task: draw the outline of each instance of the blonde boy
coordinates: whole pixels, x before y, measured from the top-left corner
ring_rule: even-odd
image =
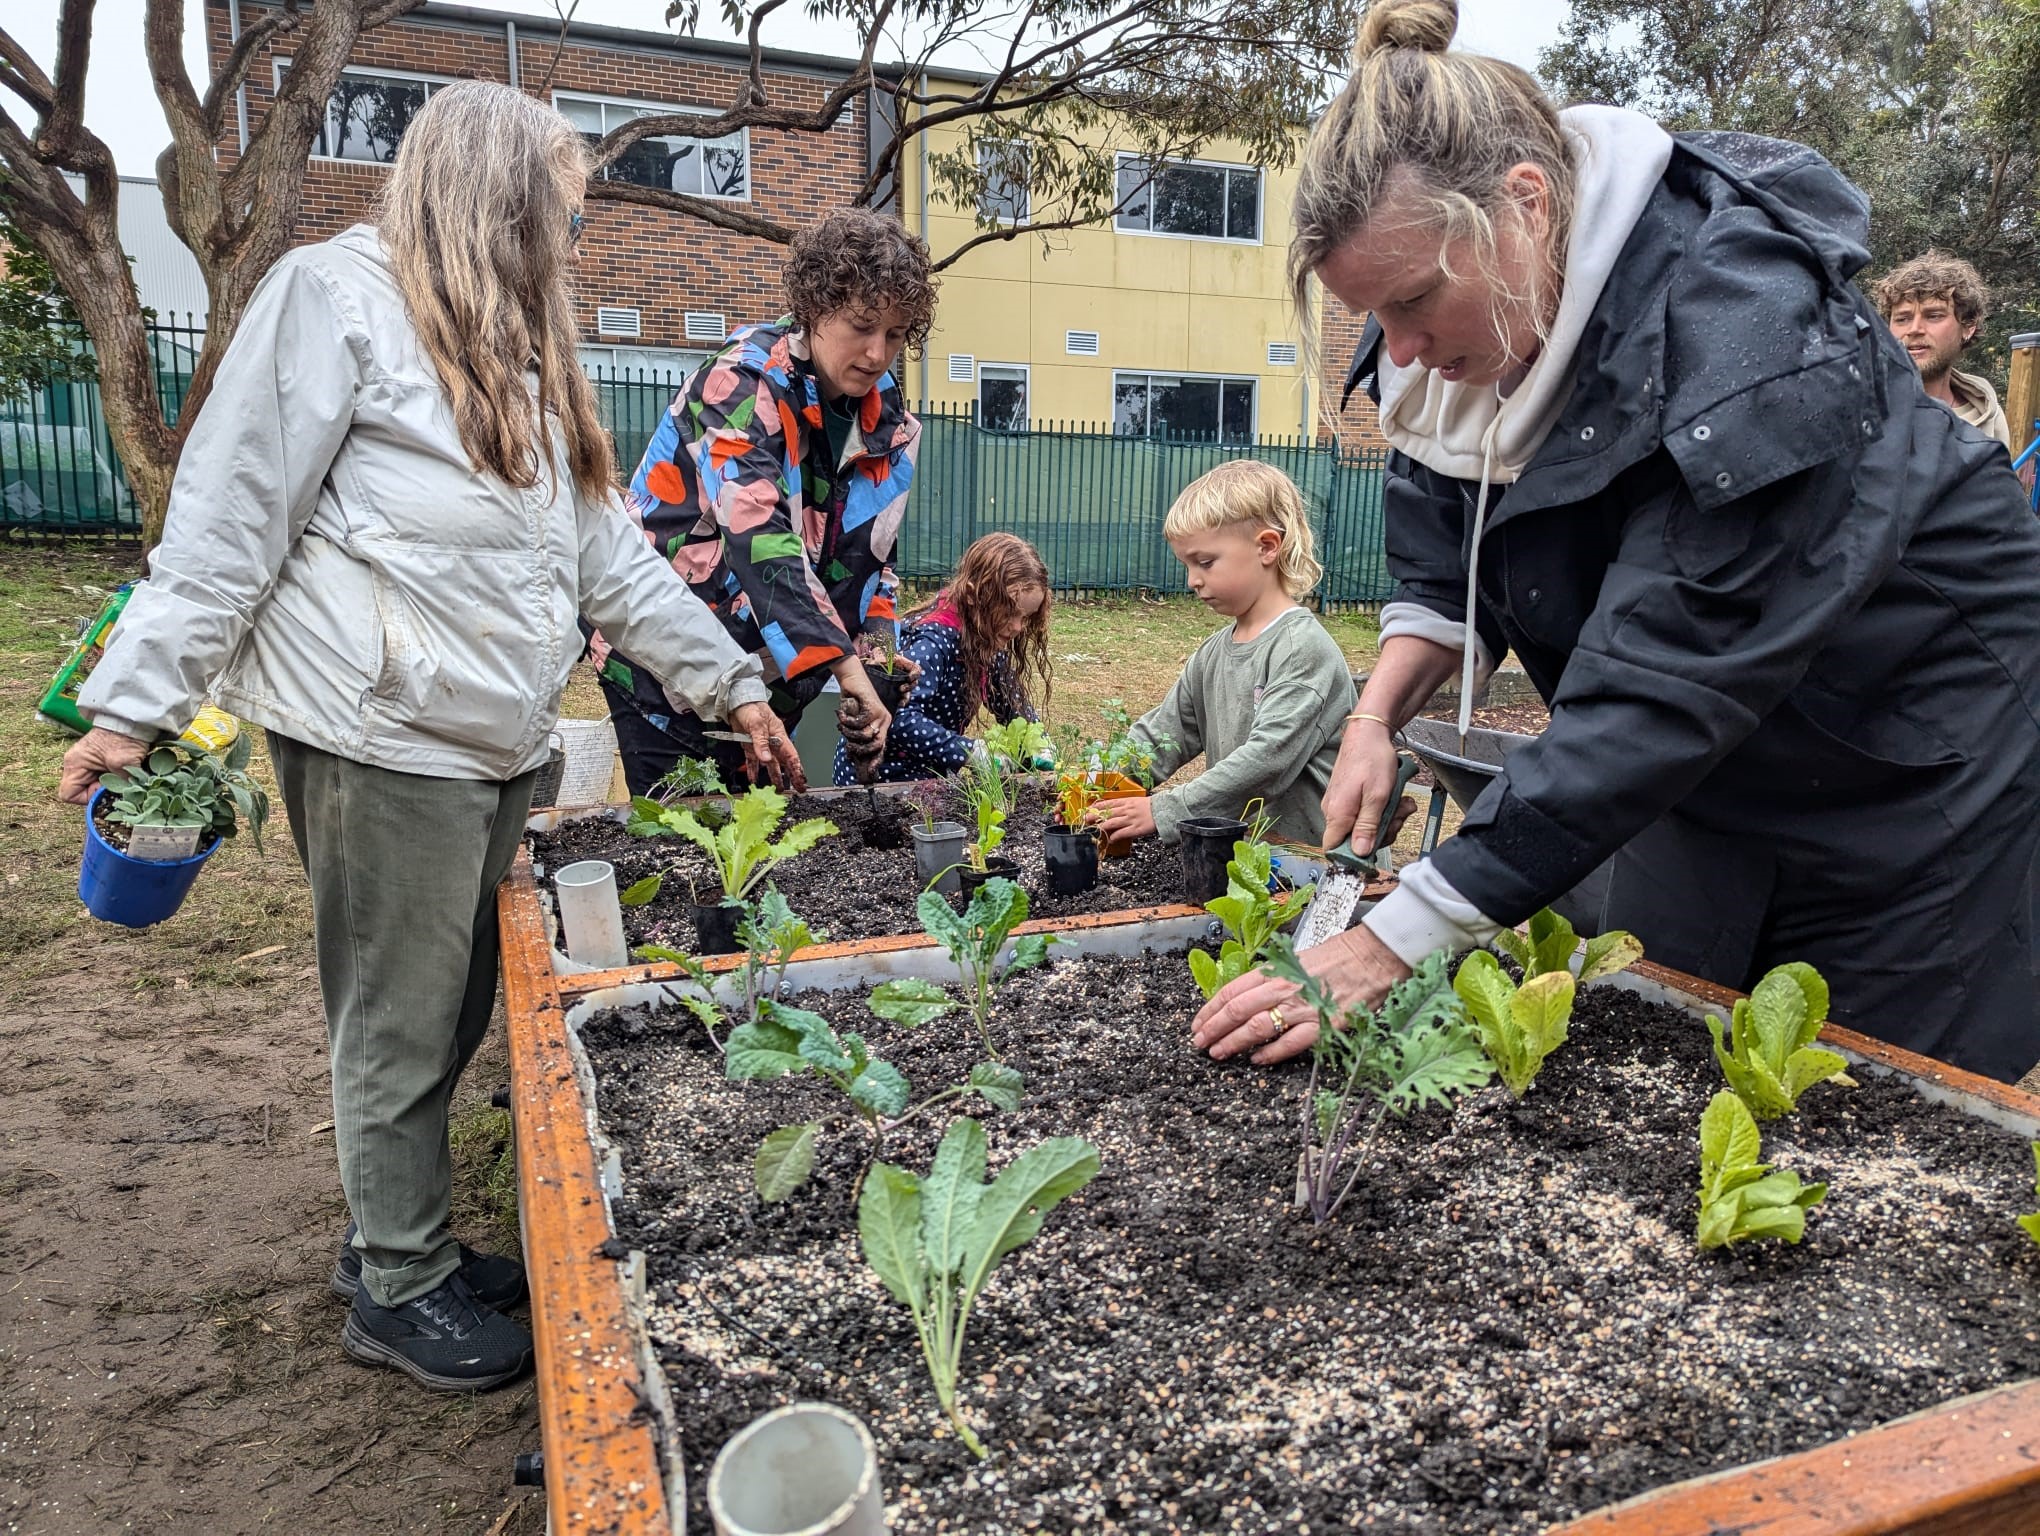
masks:
[[[1163,530],[1195,596],[1232,623],[1200,644],[1166,698],[1133,726],[1134,733],[1158,749],[1153,771],[1159,780],[1202,753],[1207,769],[1194,780],[1143,799],[1108,802],[1093,815],[1107,835],[1175,839],[1182,819],[1203,816],[1238,817],[1250,801],[1261,800],[1278,836],[1316,844],[1323,831],[1321,801],[1337,755],[1345,715],[1356,705],[1347,659],[1312,614],[1298,604],[1321,576],[1303,498],[1288,477],[1264,463],[1238,459],[1221,465],[1187,487],[1169,513]]]

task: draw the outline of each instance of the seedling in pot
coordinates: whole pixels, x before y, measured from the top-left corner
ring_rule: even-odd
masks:
[[[1289,940],[1277,936],[1264,969],[1301,987],[1302,1000],[1319,1014],[1319,1032],[1312,1048],[1312,1070],[1300,1119],[1302,1149],[1299,1188],[1316,1224],[1331,1220],[1357,1184],[1380,1130],[1391,1114],[1400,1116],[1427,1104],[1450,1109],[1456,1094],[1484,1087],[1493,1073],[1462,1003],[1450,986],[1448,956],[1443,949],[1430,955],[1388,993],[1378,1011],[1342,1005],[1302,967]]]
[[[1099,711],[1110,728],[1110,734],[1091,751],[1087,765],[1096,771],[1117,772],[1151,790],[1154,782],[1154,763],[1162,751],[1174,749],[1175,741],[1165,735],[1150,742],[1133,734],[1134,718],[1118,698],[1105,700]]]
[[[999,1054],[989,1029],[994,990],[1013,973],[1044,964],[1053,935],[1031,934],[1014,939],[1012,958],[1001,965],[1000,955],[1012,930],[1027,917],[1030,902],[1025,891],[1009,880],[993,877],[974,893],[960,914],[937,891],[922,891],[915,911],[928,935],[944,946],[962,976],[971,1015],[988,1055],[996,1060]],[[904,980],[883,984],[872,994],[872,1011],[897,1022],[919,1024],[944,1015],[957,1006],[942,989],[926,981]]]
[[[1228,932],[1216,958],[1202,949],[1190,949],[1187,959],[1194,980],[1207,1000],[1228,983],[1258,966],[1281,929],[1303,913],[1315,888],[1309,885],[1291,893],[1288,900],[1278,906],[1271,894],[1273,851],[1267,843],[1252,838],[1235,842],[1233,859],[1227,864],[1228,893],[1205,904]]]
[[[1700,1127],[1701,1175],[1697,1237],[1702,1250],[1768,1237],[1796,1244],[1802,1238],[1806,1210],[1824,1199],[1826,1184],[1802,1185],[1796,1172],[1774,1171],[1761,1161],[1761,1134],[1749,1108],[1735,1093],[1724,1090],[1716,1094],[1703,1114]]]
[[[876,1164],[858,1205],[859,1235],[864,1256],[891,1295],[909,1307],[939,1403],[964,1443],[978,1458],[987,1455],[983,1444],[960,1410],[956,1393],[971,1310],[997,1263],[1038,1233],[1049,1210],[1093,1179],[1101,1167],[1096,1147],[1078,1138],[1053,1138],[1022,1153],[987,1187],[987,1150],[984,1129],[973,1120],[957,1118],[947,1128],[925,1179],[892,1164]]]
[[[1795,1110],[1801,1094],[1815,1084],[1830,1080],[1853,1087],[1842,1055],[1813,1045],[1829,1006],[1829,989],[1814,967],[1795,961],[1771,969],[1748,996],[1735,1001],[1726,1041],[1722,1021],[1711,1014],[1707,1019],[1716,1057],[1731,1088],[1759,1121],[1773,1119]]]
[[[791,1074],[810,1074],[838,1088],[873,1135],[872,1156],[880,1151],[887,1126],[908,1121],[936,1105],[974,1092],[994,1108],[1016,1109],[1024,1088],[1019,1073],[992,1063],[979,1063],[966,1082],[945,1090],[909,1109],[909,1082],[895,1067],[870,1055],[863,1037],[853,1031],[840,1034],[821,1015],[768,999],[760,1004],[757,1018],[732,1032],[724,1055],[727,1078],[767,1080]],[[785,1199],[806,1182],[812,1172],[817,1137],[828,1121],[816,1120],[779,1127],[764,1139],[754,1162],[754,1186],[767,1203]]]
[[[153,747],[140,765],[103,774],[98,782],[105,793],[98,811],[103,821],[125,831],[128,843],[145,829],[185,829],[197,848],[208,847],[214,838],[232,838],[244,820],[257,851],[261,851],[260,832],[269,812],[266,790],[246,772],[253,750],[252,736],[243,732],[223,754],[204,751],[175,741]]]
[[[1624,969],[1642,957],[1642,944],[1627,932],[1615,931],[1588,941],[1577,981],[1569,967],[1577,940],[1569,921],[1546,909],[1531,918],[1529,940],[1509,930],[1497,940],[1517,959],[1525,978],[1520,985],[1511,979],[1491,951],[1475,950],[1461,963],[1453,988],[1469,1007],[1484,1048],[1512,1094],[1519,1099],[1527,1092],[1549,1054],[1565,1041],[1577,987]]]
[[[981,750],[972,753],[956,777],[957,789],[970,811],[976,832],[966,847],[966,858],[970,868],[984,874],[988,868],[988,861],[1006,839],[1005,824],[1011,808],[1009,786],[988,754]]]
[[[743,903],[772,870],[786,860],[806,852],[838,828],[825,818],[811,818],[794,824],[774,839],[787,811],[788,799],[772,786],[760,786],[732,799],[729,823],[712,832],[687,808],[661,806],[647,798],[634,801],[628,830],[638,836],[677,835],[701,848],[713,863],[725,902]],[[619,895],[623,906],[645,906],[658,895],[669,868],[638,880]]]
[[[827,934],[810,929],[775,887],[770,885],[754,907],[747,903],[737,929],[744,959],[739,975],[745,992],[741,1022],[757,1022],[762,1004],[776,1000],[784,988],[787,968],[798,950],[827,941]],[[667,946],[652,944],[634,948],[632,957],[644,961],[662,961],[675,965],[704,990],[712,987],[712,977],[697,958]],[[713,1042],[723,1048],[715,1033],[723,1013],[711,998],[682,993],[679,1000],[705,1025]]]
[[[651,789],[649,795],[632,799],[628,829],[636,835],[662,835],[667,829],[658,819],[675,800],[722,797],[725,803],[693,806],[691,811],[703,825],[715,830],[726,824],[729,816],[726,800],[729,792],[714,761],[705,759],[682,758]]]

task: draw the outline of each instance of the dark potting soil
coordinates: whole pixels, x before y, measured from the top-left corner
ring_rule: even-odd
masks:
[[[1698,1116],[1721,1081],[1699,1021],[1608,985],[1582,994],[1571,1036],[1520,1104],[1497,1087],[1389,1127],[1360,1187],[1330,1226],[1291,1206],[1305,1068],[1212,1063],[1187,1046],[1195,995],[1181,957],[1069,960],[1016,979],[1000,997],[994,1030],[1027,1087],[1017,1114],[985,1114],[993,1172],[1046,1136],[1079,1134],[1099,1145],[1104,1169],[993,1275],[970,1322],[960,1403],[992,1454],[978,1463],[947,1428],[927,1378],[909,1316],[861,1261],[850,1191],[871,1147],[868,1133],[839,1119],[825,1130],[814,1180],[784,1203],[763,1207],[750,1189],[753,1150],[776,1125],[836,1113],[830,1094],[803,1080],[730,1085],[698,1025],[644,1008],[601,1014],[586,1025],[605,1129],[624,1152],[618,1235],[650,1256],[651,1330],[674,1394],[696,1522],[714,1453],[747,1420],[795,1398],[842,1403],[872,1426],[897,1535],[1023,1531],[1525,1533],[1666,1483],[1818,1443],[2040,1370],[2040,1253],[2013,1221],[2034,1205],[2027,1144],[1879,1077],[1809,1090],[1797,1115],[1764,1126],[1765,1159],[1831,1185],[1800,1246],[1760,1245],[1702,1255],[1694,1243]],[[979,1053],[967,1018],[904,1032],[841,994],[801,999],[860,1033],[924,1095],[962,1078]],[[941,1112],[888,1137],[887,1159],[925,1173]]]
[[[779,866],[768,878],[812,928],[836,941],[920,932],[914,909],[921,887],[914,865],[911,834],[917,816],[896,798],[853,795],[834,799],[794,797],[783,826],[811,816],[825,816],[840,829],[808,852]],[[614,864],[619,891],[659,869],[672,869],[652,903],[623,911],[626,936],[632,945],[657,943],[692,953],[696,936],[689,914],[689,879],[696,881],[704,902],[718,899],[714,876],[705,854],[678,837],[633,838],[619,821],[587,817],[529,837],[542,882],[549,890],[551,872],[581,859],[602,859]],[[1060,897],[1049,891],[1042,847],[1045,815],[1038,792],[1022,790],[997,855],[1017,861],[1033,919],[1110,911],[1181,901],[1182,881],[1177,849],[1148,839],[1122,860],[1101,859],[1099,881],[1089,892]]]

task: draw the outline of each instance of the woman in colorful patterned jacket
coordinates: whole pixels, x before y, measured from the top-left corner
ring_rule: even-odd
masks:
[[[798,233],[783,270],[790,315],[776,323],[741,328],[685,382],[651,440],[625,499],[651,539],[742,648],[761,657],[775,709],[790,727],[833,674],[843,694],[842,728],[857,757],[881,757],[891,720],[860,666],[859,653],[897,645],[892,556],[912,479],[921,428],[891,371],[903,350],[919,348],[931,327],[936,296],[926,246],[895,220],[866,210],[840,210]],[[681,758],[714,760],[733,784],[743,762],[735,746],[707,738],[701,717],[669,699],[651,673],[596,640],[598,661],[631,792],[643,794]]]

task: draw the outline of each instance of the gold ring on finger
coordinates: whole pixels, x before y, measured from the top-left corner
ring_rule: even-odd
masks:
[[[1275,1036],[1279,1037],[1286,1031],[1288,1024],[1283,1018],[1278,1007],[1270,1007],[1269,1015],[1275,1027]]]

